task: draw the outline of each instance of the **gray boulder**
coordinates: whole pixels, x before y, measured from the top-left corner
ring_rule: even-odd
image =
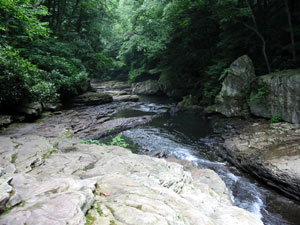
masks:
[[[133,84],[133,93],[137,94],[146,95],[156,95],[160,93],[160,89],[159,86],[158,81],[154,80],[148,80],[146,81]]]
[[[258,78],[256,84],[253,88],[251,94],[249,103],[252,115],[253,114],[260,117],[270,118],[276,114],[280,115],[281,119],[288,122],[296,123],[300,123],[300,70],[287,70],[259,77]]]
[[[25,114],[29,116],[34,116],[36,117],[41,115],[43,110],[42,104],[38,102],[31,102],[29,103],[24,103],[21,107],[17,109],[17,111]]]
[[[90,105],[98,105],[108,103],[113,101],[113,99],[110,95],[106,94],[99,93],[93,92],[87,92],[83,94],[74,98],[72,102],[75,104]]]
[[[3,126],[9,125],[9,124],[13,122],[12,117],[13,116],[7,115],[0,115],[0,127]]]
[[[222,88],[219,94],[216,98],[216,111],[228,117],[239,116],[248,116],[249,112],[247,101],[248,96],[250,91],[251,82],[256,78],[255,73],[254,67],[251,59],[246,55],[240,57],[231,64],[229,72],[223,83]]]
[[[47,103],[42,103],[43,107],[44,110],[47,111],[57,111],[61,109],[62,108],[62,104],[59,102],[45,102]]]

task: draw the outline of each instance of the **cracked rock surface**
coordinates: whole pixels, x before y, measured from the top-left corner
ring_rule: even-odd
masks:
[[[129,150],[115,146],[102,146],[82,144],[78,139],[66,138],[49,138],[33,135],[26,135],[22,137],[0,137],[0,162],[6,177],[10,177],[8,183],[6,179],[0,179],[1,197],[3,196],[3,189],[10,193],[12,188],[19,196],[19,202],[14,206],[10,206],[10,210],[0,216],[0,224],[12,225],[17,224],[86,224],[86,217],[93,224],[105,225],[116,224],[132,225],[149,224],[157,225],[161,224],[172,225],[224,224],[262,225],[261,221],[254,215],[233,205],[228,196],[228,191],[223,182],[213,171],[194,168],[189,172],[185,170],[183,166],[177,163],[151,157],[133,154]],[[8,195],[7,203],[13,196]],[[7,184],[9,188],[1,188]]]

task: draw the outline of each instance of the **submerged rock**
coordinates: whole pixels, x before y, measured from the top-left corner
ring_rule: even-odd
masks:
[[[228,74],[223,83],[222,88],[220,92],[216,98],[216,111],[228,117],[243,116],[248,116],[249,112],[247,100],[250,93],[250,89],[251,83],[256,79],[254,67],[251,59],[246,55],[240,57],[235,61],[231,65]]]
[[[279,115],[282,120],[289,122],[296,123],[300,123],[300,70],[287,70],[258,77],[256,84],[253,88],[251,94],[250,101],[250,105],[251,113],[255,115],[260,117],[271,118],[275,115]]]
[[[23,200],[23,204],[0,217],[0,224],[85,224],[86,220],[85,215],[88,211],[88,218],[95,224],[150,224],[173,224],[183,225],[218,224],[222,225],[235,224],[263,225],[258,217],[242,209],[233,206],[229,198],[227,189],[221,179],[212,171],[193,168],[192,175],[179,164],[145,156],[132,154],[129,150],[115,146],[102,146],[81,144],[79,140],[59,138],[49,139],[33,136],[25,136],[21,138],[2,138],[3,143],[9,148],[0,148],[1,160],[5,160],[14,152],[18,155],[18,159],[13,162],[6,162],[5,169],[13,166],[17,167],[17,172],[7,172],[12,178],[11,185],[20,195]],[[70,144],[76,150],[62,153],[56,147],[62,145]],[[42,157],[43,163],[31,166]],[[24,173],[24,164],[28,171]]]

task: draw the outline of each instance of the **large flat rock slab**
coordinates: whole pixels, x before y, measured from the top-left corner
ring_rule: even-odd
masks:
[[[102,146],[82,144],[79,139],[65,138],[46,138],[32,135],[19,138],[1,137],[0,141],[4,143],[0,156],[2,161],[11,158],[13,154],[17,154],[17,159],[8,161],[2,169],[6,172],[5,176],[11,177],[10,185],[20,197],[21,202],[0,216],[0,224],[85,224],[87,219],[92,224],[137,224],[167,224],[189,225],[212,224],[243,224],[263,225],[258,217],[242,209],[233,206],[224,183],[212,170],[201,170],[195,167],[189,172],[180,164],[146,156],[136,155],[126,149],[115,146]],[[11,167],[16,168],[13,172]]]

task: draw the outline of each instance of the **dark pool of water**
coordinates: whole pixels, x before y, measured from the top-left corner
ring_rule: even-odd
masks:
[[[139,106],[139,108],[132,110],[120,111],[118,116],[142,115],[146,112],[159,113],[161,116],[149,123],[140,127],[123,132],[122,135],[129,144],[129,148],[136,152],[141,154],[156,155],[159,153],[168,157],[174,157],[181,159],[192,161],[201,168],[208,168],[217,172],[224,181],[231,192],[231,198],[236,205],[249,211],[257,215],[263,220],[264,224],[271,225],[293,225],[300,224],[300,206],[297,204],[265,186],[257,181],[247,174],[241,172],[218,156],[214,149],[210,146],[214,144],[217,140],[207,138],[212,132],[211,124],[209,120],[196,115],[178,114],[172,115],[164,111],[168,105],[150,103]],[[108,144],[110,139],[105,139]]]

